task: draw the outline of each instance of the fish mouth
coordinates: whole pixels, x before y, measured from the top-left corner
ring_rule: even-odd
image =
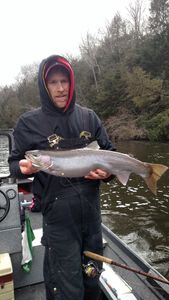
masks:
[[[33,166],[40,169],[44,169],[45,170],[50,168],[53,164],[50,160],[44,161],[43,162],[42,157],[38,150],[34,150],[32,151],[27,151],[25,154],[25,158],[30,161],[31,161]]]

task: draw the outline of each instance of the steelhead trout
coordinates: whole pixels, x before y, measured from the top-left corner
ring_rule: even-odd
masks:
[[[57,150],[53,151],[49,150],[33,150],[25,152],[25,158],[31,161],[34,166],[40,170],[55,176],[66,177],[83,177],[87,175],[90,171],[97,169],[101,169],[111,174],[114,174],[123,185],[127,184],[130,174],[134,173],[142,177],[145,181],[149,189],[156,195],[157,189],[157,182],[162,175],[168,168],[167,166],[159,164],[155,164],[143,162],[132,157],[126,154],[114,151],[104,150],[99,149],[99,147],[96,141],[95,141],[84,148],[69,150]]]

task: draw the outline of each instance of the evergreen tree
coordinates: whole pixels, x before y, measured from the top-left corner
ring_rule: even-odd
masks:
[[[169,22],[169,0],[152,0],[151,2],[150,9],[149,26],[152,34],[159,34],[164,33],[167,28],[168,28]]]

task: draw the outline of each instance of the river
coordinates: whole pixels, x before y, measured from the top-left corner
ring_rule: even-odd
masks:
[[[161,178],[158,183],[158,189],[157,196],[153,195],[147,187],[143,179],[139,176],[132,174],[126,187],[122,186],[116,179],[111,182],[106,184],[102,184],[101,189],[101,197],[102,219],[104,224],[105,224],[143,258],[167,278],[169,279],[169,169]],[[119,152],[130,154],[141,161],[164,164],[169,166],[169,143],[156,143],[127,141],[125,142],[119,142],[116,146]]]

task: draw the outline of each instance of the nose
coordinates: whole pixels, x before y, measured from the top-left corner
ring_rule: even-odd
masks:
[[[63,91],[64,89],[63,85],[61,81],[58,81],[56,86],[58,91]]]

